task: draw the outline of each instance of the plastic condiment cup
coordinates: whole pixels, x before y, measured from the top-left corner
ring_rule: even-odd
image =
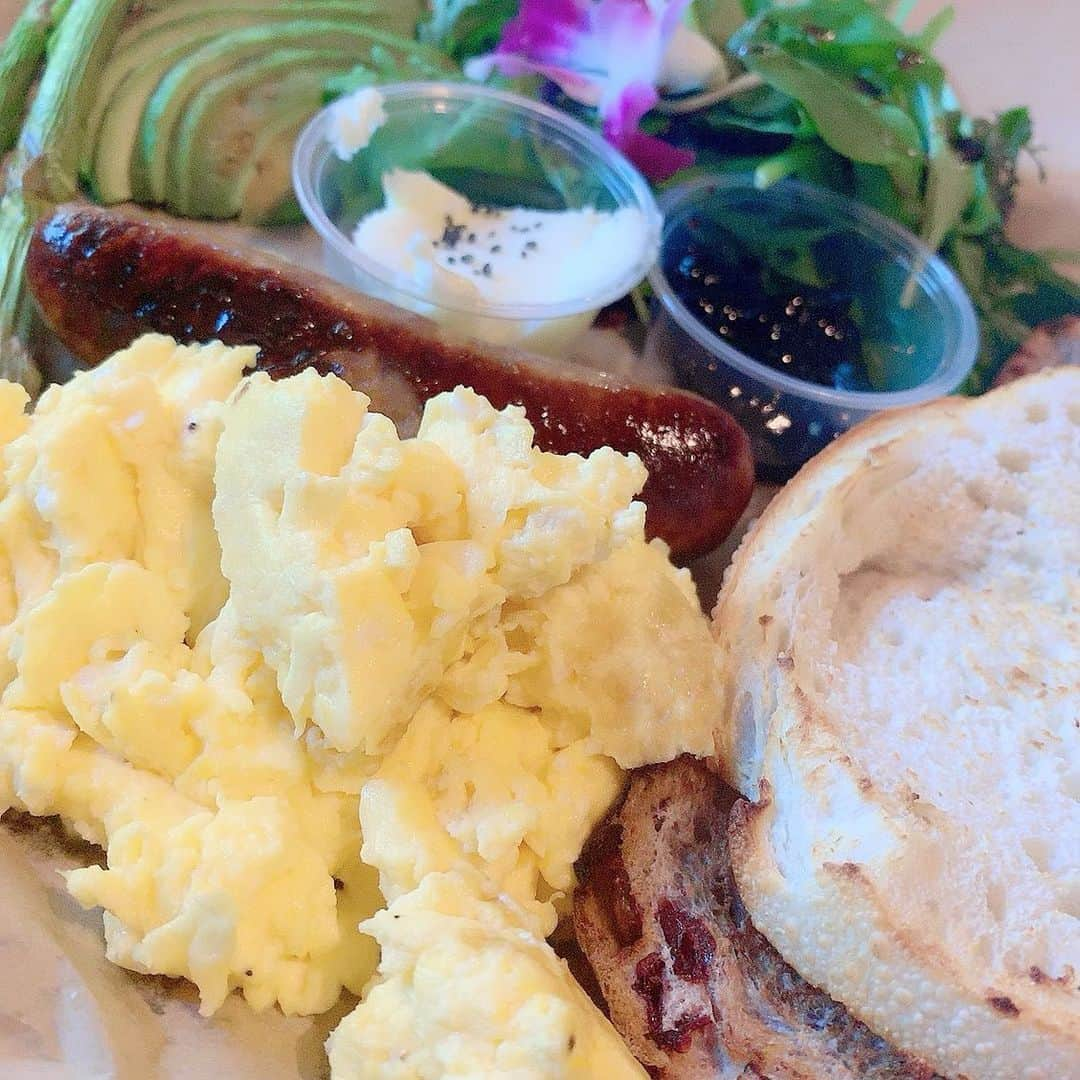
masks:
[[[665,216],[660,260],[648,276],[657,300],[646,344],[647,359],[669,363],[682,384],[721,404],[738,418],[749,433],[760,478],[783,480],[838,435],[861,420],[881,410],[920,403],[955,391],[970,373],[978,350],[978,326],[972,304],[959,280],[946,264],[903,227],[864,205],[819,187],[789,179],[759,190],[749,174],[715,174],[667,190],[659,201]],[[859,298],[865,317],[873,319],[876,346],[895,358],[890,367],[900,374],[893,389],[874,391],[842,390],[805,381],[751,358],[705,326],[680,299],[665,271],[688,224],[696,228],[711,222],[724,229],[726,223],[739,222],[739,237],[777,235],[777,228],[799,225],[811,232],[827,225],[829,282]]]
[[[293,182],[301,209],[323,240],[326,271],[342,283],[428,317],[454,331],[498,343],[520,345],[536,351],[555,354],[590,325],[599,309],[627,294],[644,279],[657,254],[662,221],[648,183],[621,154],[585,125],[550,107],[513,94],[469,83],[415,83],[379,86],[387,119],[348,163],[335,156],[330,140],[330,117],[326,109],[317,114],[300,135],[293,157]],[[615,266],[602,287],[565,303],[491,303],[468,300],[434,282],[430,289],[403,280],[390,268],[355,247],[351,236],[359,219],[383,205],[382,175],[394,167],[429,171],[476,204],[549,210],[592,208],[606,212],[628,207],[640,210],[644,232],[639,257],[631,265]],[[534,161],[535,178],[521,174]]]

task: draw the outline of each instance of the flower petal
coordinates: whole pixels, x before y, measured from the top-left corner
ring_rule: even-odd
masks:
[[[623,154],[650,180],[659,182],[668,179],[679,171],[692,165],[695,160],[694,151],[679,147],[636,129],[626,136],[621,145],[616,144]]]
[[[661,75],[667,45],[691,0],[522,0],[517,16],[507,22],[495,52],[468,61],[465,71],[470,78],[486,78],[494,69],[511,78],[537,73],[557,84],[569,97],[598,109],[605,137],[654,178],[667,176],[693,161],[693,154],[638,131],[640,120],[659,98],[655,87]]]
[[[522,0],[518,14],[505,24],[497,50],[500,53],[517,53],[543,63],[565,64],[581,37],[589,33],[589,11],[591,4],[586,0],[584,4],[571,0]]]
[[[484,80],[495,70],[507,78],[517,78],[538,74],[554,82],[571,98],[589,106],[595,106],[600,102],[601,88],[596,81],[568,68],[534,62],[527,58],[509,54],[496,53],[471,58],[464,64],[464,72],[468,78],[478,81]]]
[[[622,87],[618,96],[614,101],[607,103],[603,113],[602,124],[604,135],[617,145],[632,131],[636,129],[643,116],[658,101],[658,94],[654,86],[648,82],[635,82]]]
[[[649,83],[636,83],[625,87],[621,95],[604,113],[602,127],[605,138],[620,150],[650,179],[663,180],[693,163],[694,155],[692,151],[676,147],[656,137],[645,134],[638,129],[641,119],[658,99],[657,90]]]

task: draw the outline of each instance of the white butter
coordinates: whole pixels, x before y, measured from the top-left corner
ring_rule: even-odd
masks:
[[[339,99],[329,107],[330,128],[329,137],[336,156],[343,161],[348,161],[360,150],[366,147],[377,130],[385,123],[387,118],[381,93],[375,87],[363,87]]]
[[[448,303],[464,308],[498,305],[586,303],[642,258],[649,238],[646,218],[637,208],[621,208],[610,213],[588,208],[551,212],[518,207],[501,211],[475,207],[462,195],[423,172],[396,169],[383,176],[385,206],[361,219],[352,238],[357,248],[387,269],[397,287],[429,295],[434,303]]]

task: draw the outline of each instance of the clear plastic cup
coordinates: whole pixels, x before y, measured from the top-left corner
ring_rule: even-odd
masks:
[[[342,283],[429,317],[457,333],[554,354],[590,326],[599,309],[627,294],[644,279],[658,252],[661,218],[647,182],[622,155],[590,129],[557,110],[510,93],[468,83],[402,83],[380,87],[387,120],[349,162],[338,160],[329,141],[330,117],[324,108],[301,133],[292,159],[294,185],[301,208],[323,241],[327,272]],[[639,255],[631,265],[615,266],[602,288],[564,303],[503,304],[465,301],[458,293],[418,287],[357,248],[350,238],[359,219],[383,205],[382,175],[394,167],[429,171],[478,205],[523,206],[544,210],[592,208],[607,212],[630,206],[641,211],[645,229]]]
[[[782,481],[847,428],[878,411],[925,401],[956,391],[972,369],[978,349],[978,326],[972,304],[958,279],[942,260],[900,225],[863,205],[813,185],[787,179],[763,190],[755,187],[752,176],[719,174],[700,178],[665,192],[659,203],[665,214],[660,260],[648,276],[657,300],[645,348],[647,360],[669,364],[682,384],[719,403],[739,419],[750,436],[760,478]],[[843,390],[804,381],[751,358],[708,329],[678,297],[665,273],[667,245],[678,242],[686,223],[715,222],[723,228],[725,220],[741,222],[740,239],[750,234],[767,235],[771,223],[798,221],[811,231],[823,224],[828,226],[830,283],[855,294],[874,323],[875,347],[895,352],[902,377],[894,388],[878,391]]]

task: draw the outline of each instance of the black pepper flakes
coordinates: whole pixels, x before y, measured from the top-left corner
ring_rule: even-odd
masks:
[[[451,250],[455,249],[465,233],[465,226],[461,224],[455,224],[450,215],[446,215],[444,220],[445,224],[443,233],[440,239],[443,246]]]
[[[484,276],[490,278],[492,275],[492,266],[490,262],[486,262],[483,266],[481,271]]]

